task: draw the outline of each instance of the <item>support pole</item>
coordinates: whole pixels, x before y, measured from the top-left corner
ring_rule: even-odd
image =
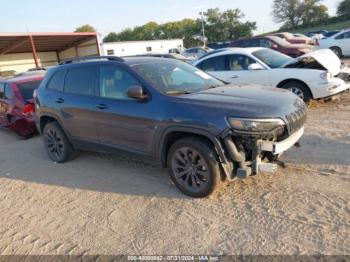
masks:
[[[32,49],[32,53],[35,63],[36,67],[39,68],[39,64],[37,55],[35,46],[34,41],[32,35],[29,36],[30,40]]]

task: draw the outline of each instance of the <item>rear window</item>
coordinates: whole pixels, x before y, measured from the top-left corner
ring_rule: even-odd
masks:
[[[37,80],[39,81],[33,81],[20,84],[17,84],[17,86],[21,94],[25,100],[29,100],[33,98],[33,93],[36,88],[38,88],[41,82],[41,80]]]

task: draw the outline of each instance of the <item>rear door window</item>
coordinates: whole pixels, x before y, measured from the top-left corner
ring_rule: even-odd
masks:
[[[86,67],[81,67],[73,68],[69,69],[66,75],[64,87],[64,92],[72,94],[82,95],[89,96],[93,96],[94,94],[95,79],[97,67],[93,66],[88,66]]]
[[[24,99],[25,100],[29,100],[33,98],[33,96],[34,90],[38,88],[41,82],[41,80],[36,80],[38,81],[34,81],[18,84],[17,85],[17,86],[21,94]]]
[[[229,69],[227,63],[227,56],[225,55],[223,56],[218,56],[211,58],[208,59],[202,62],[198,65],[199,68],[205,71],[228,71]]]

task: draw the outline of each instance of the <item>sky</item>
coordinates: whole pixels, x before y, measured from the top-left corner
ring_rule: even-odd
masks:
[[[245,19],[251,21],[256,21],[258,26],[257,33],[269,32],[276,29],[280,26],[275,24],[271,15],[272,4],[273,0],[31,0],[30,0],[0,0],[1,14],[0,32],[72,32],[77,27],[84,24],[90,24],[96,28],[103,36],[112,31],[118,32],[126,28],[144,24],[150,21],[161,23],[189,18],[195,19],[199,16],[199,12],[218,7],[222,10],[238,8],[245,14]],[[323,2],[329,9],[331,15],[335,14],[337,4],[340,0],[324,0]]]

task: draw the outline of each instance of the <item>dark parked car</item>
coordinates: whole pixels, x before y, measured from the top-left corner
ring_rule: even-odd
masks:
[[[292,44],[281,38],[276,36],[265,36],[263,37],[245,38],[234,41],[231,43],[231,47],[244,47],[242,48],[251,47],[261,47],[270,48],[292,57],[298,57],[314,50],[314,47],[309,45],[303,44]]]
[[[231,43],[230,41],[225,41],[227,42],[215,42],[207,44],[207,48],[208,47],[215,50],[217,49],[221,49],[229,47]]]
[[[186,194],[195,197],[203,197],[212,193],[225,178],[230,181],[256,174],[261,171],[272,172],[277,167],[275,163],[265,163],[261,160],[276,161],[282,152],[293,146],[303,134],[306,111],[304,102],[289,91],[259,87],[229,86],[188,64],[174,59],[142,57],[127,58],[123,59],[115,57],[100,57],[98,62],[94,57],[68,61],[63,65],[50,69],[35,95],[37,126],[43,136],[44,143],[48,154],[52,160],[60,163],[69,160],[75,150],[80,149],[111,152],[115,151],[132,153],[148,158],[153,162],[169,169],[171,178],[178,188]]]
[[[336,30],[334,31],[330,31],[324,34],[323,34],[325,38],[327,38],[332,36],[340,32],[340,30]]]
[[[33,92],[39,85],[44,76],[27,76],[25,77],[17,77],[10,79],[0,79],[0,126],[7,128],[13,131],[23,138],[27,138],[31,136],[36,132],[33,97]]]
[[[309,32],[306,34],[308,37],[312,37],[316,35],[324,35],[328,33],[328,31],[326,30],[321,30],[317,31]]]

